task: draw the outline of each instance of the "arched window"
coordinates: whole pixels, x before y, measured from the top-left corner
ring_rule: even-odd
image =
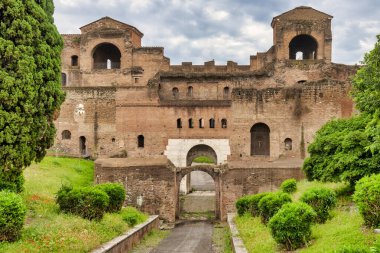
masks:
[[[287,137],[284,141],[285,145],[285,150],[288,151],[292,150],[292,139],[288,138]]]
[[[144,136],[143,135],[139,135],[137,139],[138,143],[138,147],[140,148],[144,148]]]
[[[221,127],[223,128],[227,128],[227,119],[223,118],[221,121]]]
[[[191,98],[192,96],[193,98],[193,87],[191,86],[189,86],[187,92],[187,96]]]
[[[289,59],[305,60],[308,59],[317,59],[317,51],[318,47],[317,42],[312,36],[302,34],[304,35],[299,35],[293,38],[289,44]]]
[[[93,55],[93,61],[94,61],[93,65],[94,69],[118,69],[120,68],[121,56],[120,50],[114,45],[110,43],[102,43],[97,46],[94,50]]]
[[[209,121],[209,127],[211,128],[215,128],[215,121],[212,117]]]
[[[71,66],[78,66],[78,56],[77,55],[73,55],[72,57],[71,55]]]
[[[65,130],[63,131],[62,132],[62,140],[70,140],[71,138],[71,132],[69,130]]]
[[[62,86],[66,86],[67,84],[67,75],[65,73],[61,73],[61,84]]]
[[[229,87],[224,87],[223,92],[223,97],[224,99],[228,99],[229,97]]]
[[[268,126],[266,124],[262,123],[258,123],[254,125],[253,125],[251,129],[251,155],[267,155],[267,157],[270,153],[270,130]]]
[[[193,120],[191,117],[188,121],[189,123],[189,128],[193,128],[194,127]]]
[[[182,128],[182,123],[181,118],[178,118],[177,121],[177,128]]]
[[[175,99],[178,99],[179,97],[179,91],[177,87],[174,87],[172,90],[172,94]]]
[[[204,128],[204,121],[201,117],[199,120],[199,128]]]

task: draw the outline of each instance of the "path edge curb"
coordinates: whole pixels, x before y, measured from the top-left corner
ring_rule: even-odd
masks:
[[[228,213],[227,216],[227,220],[229,228],[231,233],[231,237],[232,247],[234,253],[248,253],[241,238],[240,238],[238,234],[239,234],[235,223],[234,220],[236,213]]]
[[[145,235],[149,233],[152,229],[157,228],[158,230],[160,222],[158,215],[152,215],[146,221],[142,223],[137,225],[122,235],[115,238],[110,241],[103,244],[99,247],[90,252],[93,253],[111,253],[128,252],[137,244],[142,240]]]

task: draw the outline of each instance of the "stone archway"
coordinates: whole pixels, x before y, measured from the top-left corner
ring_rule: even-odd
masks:
[[[201,171],[206,173],[211,176],[214,182],[215,190],[215,217],[216,219],[220,219],[221,215],[221,184],[220,182],[221,178],[221,173],[220,168],[214,165],[201,165],[199,166],[194,166],[181,168],[177,168],[176,173],[176,195],[175,199],[177,200],[175,216],[179,219],[180,211],[180,203],[179,199],[180,193],[180,183],[183,177],[184,177],[194,171]]]
[[[198,144],[200,145],[196,145],[189,150],[186,157],[186,166],[191,166],[193,160],[198,157],[201,156],[205,156],[211,159],[212,159],[214,164],[217,164],[217,155],[215,151],[210,146],[203,144]]]

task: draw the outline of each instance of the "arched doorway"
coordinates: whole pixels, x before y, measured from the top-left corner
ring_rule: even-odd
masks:
[[[304,35],[299,35],[293,38],[289,44],[289,59],[305,60],[308,59],[317,59],[317,52],[318,46],[317,42],[312,36],[303,34]]]
[[[79,147],[80,153],[82,156],[86,156],[87,153],[86,148],[86,137],[82,136],[80,136],[79,141]]]
[[[119,49],[114,45],[110,43],[103,43],[96,46],[93,52],[93,68],[96,69],[120,69],[121,58],[121,54]]]
[[[268,126],[266,124],[262,123],[258,123],[254,125],[253,125],[250,131],[251,133],[251,155],[262,155],[269,156],[270,154],[270,130]]]
[[[199,220],[220,218],[220,181],[219,170],[215,169],[215,165],[197,165],[178,169],[176,174],[177,186],[177,199],[176,218],[183,219]],[[203,177],[211,184],[206,188],[200,188],[197,190],[193,189],[188,193],[181,191],[179,186],[181,182],[185,181],[193,172],[204,174]]]

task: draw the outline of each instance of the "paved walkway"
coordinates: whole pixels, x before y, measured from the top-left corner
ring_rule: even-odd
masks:
[[[211,222],[203,221],[196,221],[192,222],[188,222],[179,224],[172,230],[171,234],[160,243],[151,253],[212,253],[212,234],[213,226]]]

